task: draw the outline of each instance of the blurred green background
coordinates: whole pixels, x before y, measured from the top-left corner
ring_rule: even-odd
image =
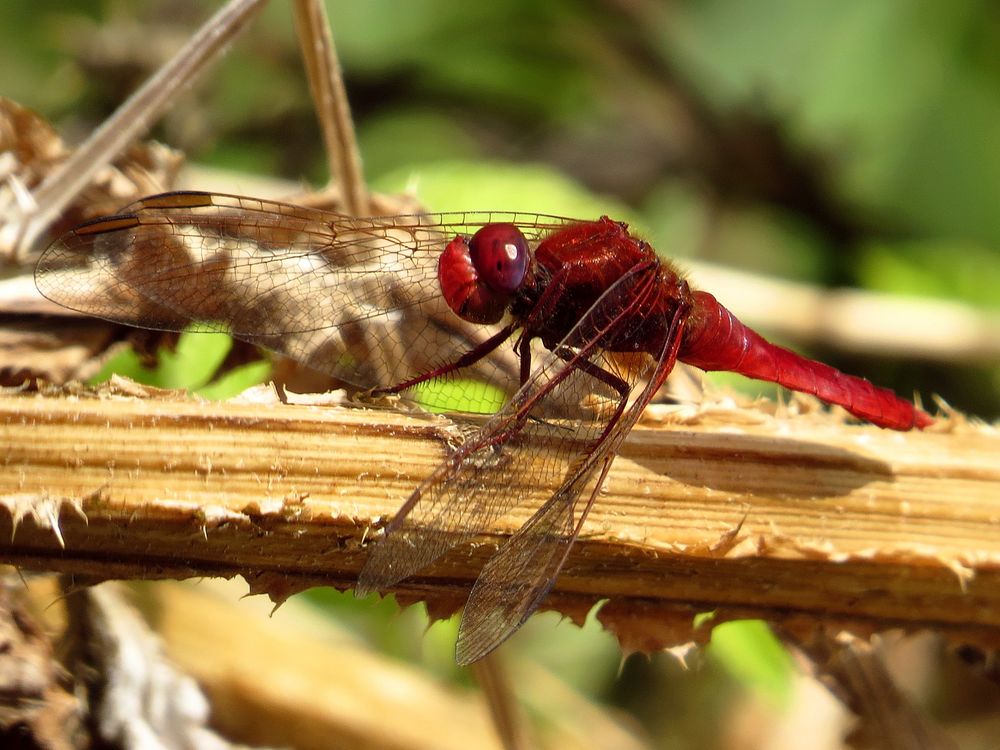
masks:
[[[983,1],[854,0],[832,3],[802,0],[546,3],[512,0],[477,3],[369,0],[328,2],[370,185],[388,193],[411,188],[432,210],[517,209],[589,217],[604,213],[635,222],[664,255],[699,258],[820,286],[849,286],[965,302],[987,312],[1000,310],[1000,3]],[[44,3],[8,0],[0,4],[0,93],[44,113],[71,143],[83,137],[202,23],[215,4],[186,0],[48,0]],[[154,136],[186,152],[190,161],[323,184],[325,162],[287,4],[273,1],[223,61],[181,99],[155,128]],[[717,646],[699,676],[681,675],[667,658],[627,662],[620,678],[617,647],[599,628],[561,627],[553,645],[551,616],[535,618],[514,646],[543,659],[584,691],[632,710],[664,746],[714,747],[719,729],[712,720],[741,689],[761,690],[780,704],[791,677],[786,657],[755,624]],[[915,388],[986,419],[1000,416],[1000,368],[993,357],[961,362],[863,358],[816,345],[807,353],[908,395]],[[438,625],[423,639],[419,615],[382,619],[390,609],[319,593],[391,652],[416,655],[448,674],[454,624]]]

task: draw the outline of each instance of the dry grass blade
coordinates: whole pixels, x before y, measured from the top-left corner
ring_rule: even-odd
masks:
[[[860,737],[863,746],[888,750],[957,750],[958,745],[935,726],[913,706],[904,693],[897,687],[884,664],[877,644],[846,635],[839,639],[839,648],[830,662],[831,673],[849,696],[849,704],[861,717]]]
[[[526,750],[530,747],[524,732],[523,716],[503,663],[503,655],[494,652],[470,666],[487,702],[493,724],[505,750]]]
[[[958,301],[901,297],[897,295],[857,289],[829,290],[806,284],[754,274],[701,262],[686,263],[699,288],[709,289],[743,320],[754,327],[797,340],[817,343],[840,350],[887,356],[933,359],[953,365],[958,362],[995,362],[1000,355],[1000,315]]]

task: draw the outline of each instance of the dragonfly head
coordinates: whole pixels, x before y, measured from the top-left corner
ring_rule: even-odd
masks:
[[[481,227],[468,242],[462,236],[456,236],[443,251],[438,263],[438,276],[443,296],[451,309],[462,318],[471,322],[487,324],[499,322],[510,303],[513,296],[524,280],[531,255],[526,240],[516,225],[504,223],[493,223]]]

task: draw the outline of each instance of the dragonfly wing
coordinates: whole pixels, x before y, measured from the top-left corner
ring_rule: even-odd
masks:
[[[453,361],[497,330],[460,321],[442,299],[437,280],[437,261],[444,244],[455,235],[473,232],[479,222],[503,217],[490,214],[439,214],[424,216],[359,218],[272,201],[209,193],[173,193],[141,199],[116,216],[95,220],[65,234],[42,254],[36,270],[36,285],[43,295],[68,308],[132,326],[177,331],[196,321],[290,357],[358,388],[390,387]],[[500,385],[517,380],[517,362],[512,353],[479,363],[469,375]],[[524,215],[518,217],[528,237],[534,240],[559,224],[557,219]]]
[[[634,323],[632,312],[656,291],[656,267],[631,271],[608,290],[570,332],[554,354],[549,352],[511,401],[413,493],[387,528],[385,538],[376,544],[359,578],[358,593],[386,588],[435,561],[451,547],[491,528],[501,517],[522,506],[541,508],[485,569],[476,588],[487,603],[481,613],[472,601],[465,614],[473,623],[462,627],[472,641],[496,644],[516,629],[544,597],[579,527],[573,515],[581,490],[594,479],[596,467],[610,461],[619,443],[672,367],[680,335],[671,335],[670,355],[648,360],[647,369],[631,365],[623,368],[599,346],[600,337]],[[571,406],[588,416],[569,420],[551,418],[528,425],[529,417],[534,412],[561,413]],[[654,375],[635,402],[625,408],[636,383],[649,374]],[[549,497],[544,488],[559,484],[559,489]],[[529,580],[527,587],[514,586],[514,580]],[[587,411],[588,400],[599,405]],[[504,604],[513,593],[515,601]],[[610,386],[608,376],[619,386]],[[592,501],[598,482],[589,496]]]
[[[532,519],[515,534],[485,566],[471,591],[462,619],[456,649],[456,659],[459,664],[468,664],[485,656],[520,628],[541,603],[553,586],[573,544],[578,536],[621,444],[672,370],[676,361],[686,310],[677,310],[669,324],[670,334],[643,389],[609,430],[603,442],[582,460],[566,481]],[[579,501],[584,495],[588,499],[581,505]]]
[[[591,488],[588,499],[576,521],[574,511],[582,490],[594,479],[593,467],[565,484],[539,510],[485,565],[471,592],[461,621],[456,648],[456,662],[465,666],[488,654],[520,627],[537,608],[553,586],[570,548],[577,537],[606,472],[602,472]],[[607,457],[604,466],[609,467],[612,459]]]
[[[513,405],[518,399],[510,402],[440,465],[411,495],[387,526],[385,536],[374,545],[360,575],[356,592],[360,595],[387,588],[424,568],[442,556],[448,549],[492,528],[505,516],[521,506],[539,507],[549,495],[545,489],[560,482],[583,447],[575,432],[578,425],[567,420],[556,420],[527,424],[528,416],[524,409]],[[545,399],[558,400],[584,391],[583,386],[553,389],[557,361],[548,361],[537,371],[538,375],[526,384],[527,392]],[[599,432],[599,428],[587,424],[585,432],[592,440]],[[584,376],[575,374],[572,380],[582,380]]]

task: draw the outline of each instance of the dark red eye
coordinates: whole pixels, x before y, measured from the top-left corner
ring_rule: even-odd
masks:
[[[439,258],[438,277],[442,294],[449,307],[463,319],[475,323],[490,324],[498,322],[502,317],[507,307],[508,296],[495,291],[482,281],[471,258],[469,245],[463,237],[454,238],[446,247]]]
[[[469,243],[470,256],[480,278],[490,289],[503,294],[510,294],[519,288],[524,278],[528,263],[528,245],[523,235],[513,224],[498,223],[485,225],[475,233]]]

